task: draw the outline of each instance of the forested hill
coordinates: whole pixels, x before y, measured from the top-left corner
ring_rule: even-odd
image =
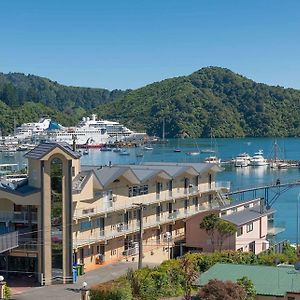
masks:
[[[128,91],[98,89],[64,86],[45,78],[17,73],[4,74],[0,73],[0,128],[4,134],[12,132],[14,118],[19,126],[22,122],[37,121],[41,115],[48,115],[64,125],[75,125],[81,117],[94,112],[105,119],[118,120],[133,129],[144,130],[151,135],[161,136],[164,118],[167,137],[187,136],[194,137],[208,137],[212,128],[215,137],[271,136],[300,136],[300,91],[293,89],[288,89],[257,83],[227,69],[216,67],[206,67],[190,75],[168,79],[148,85],[139,89]]]
[[[115,99],[120,95],[124,93],[123,91],[117,90],[110,91],[105,89],[95,88],[89,88],[66,86],[57,83],[46,78],[31,75],[27,75],[20,73],[12,73],[6,74],[0,73],[0,99],[6,104],[11,107],[16,107],[21,105],[28,101],[41,103],[45,105],[62,111],[67,107],[80,107],[86,109],[92,109],[104,103],[109,102]]]
[[[106,118],[117,119],[132,128],[145,130],[149,133],[161,136],[163,120],[165,120],[166,136],[171,137],[179,136],[202,137],[209,136],[211,128],[216,137],[270,136],[300,136],[300,91],[293,89],[287,89],[277,86],[270,86],[252,81],[227,69],[216,67],[207,67],[199,70],[191,75],[168,79],[131,91],[117,100],[101,106],[96,110],[99,115]]]

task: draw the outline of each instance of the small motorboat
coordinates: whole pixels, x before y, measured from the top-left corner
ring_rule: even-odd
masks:
[[[210,156],[208,157],[203,161],[206,163],[220,164],[221,163],[221,159],[217,158],[219,157],[214,156]]]
[[[174,149],[174,151],[172,152],[179,153],[182,151],[180,149]]]
[[[154,148],[149,146],[145,146],[144,145],[143,150],[148,151],[152,151],[153,149]]]
[[[199,151],[196,151],[192,152],[187,152],[186,155],[193,156],[201,155],[200,154],[200,152]]]
[[[88,155],[89,154],[89,150],[87,149],[86,148],[83,152],[83,155]]]
[[[116,153],[118,153],[122,151],[122,149],[120,148],[114,148],[112,151]]]
[[[131,154],[126,150],[122,150],[119,154],[123,156],[127,156]]]
[[[108,147],[103,147],[99,149],[101,150],[99,151],[106,152],[112,151],[112,148]]]
[[[136,157],[140,158],[144,156],[144,154],[142,153],[136,153]]]

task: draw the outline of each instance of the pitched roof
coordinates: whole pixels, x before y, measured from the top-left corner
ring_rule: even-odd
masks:
[[[286,292],[300,291],[300,275],[299,271],[296,271],[293,266],[281,266],[276,267],[256,265],[227,264],[226,264],[217,263],[207,271],[200,275],[200,276],[195,282],[195,286],[204,286],[209,280],[214,279],[225,281],[227,280],[234,281],[245,276],[249,278],[253,283],[258,295],[284,296]]]
[[[250,222],[258,219],[263,216],[274,213],[275,211],[274,209],[270,208],[271,209],[266,209],[262,212],[260,212],[260,205],[256,205],[252,207],[244,209],[240,211],[235,212],[228,215],[222,215],[221,218],[234,224],[238,226],[240,226]]]
[[[77,159],[80,158],[80,154],[72,150],[71,146],[68,144],[64,142],[59,142],[61,143],[42,143],[40,144],[32,150],[25,154],[24,157],[38,160],[42,158],[49,153],[54,149],[57,147],[68,154],[73,158]]]

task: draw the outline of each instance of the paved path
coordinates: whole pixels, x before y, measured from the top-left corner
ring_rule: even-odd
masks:
[[[88,287],[89,287],[98,283],[105,282],[119,277],[125,274],[129,268],[133,269],[137,269],[137,262],[118,262],[120,263],[112,264],[108,265],[92,271],[88,272],[83,275],[78,277],[78,281],[74,284],[55,285],[49,286],[37,287],[27,290],[20,294],[14,295],[13,294],[12,299],[19,300],[34,300],[57,299],[61,299],[68,300],[66,299],[79,300],[80,298],[80,289],[84,281],[88,283]],[[149,265],[151,267],[155,265]]]

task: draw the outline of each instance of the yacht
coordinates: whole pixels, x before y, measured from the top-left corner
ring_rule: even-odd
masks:
[[[204,162],[206,163],[210,163],[219,164],[221,163],[221,159],[217,158],[219,157],[214,156],[210,156],[206,158],[205,158]]]
[[[240,154],[233,160],[235,168],[236,167],[246,167],[250,165],[251,156],[250,158],[249,154],[245,153],[242,153]]]
[[[250,165],[253,166],[264,166],[268,165],[268,164],[267,160],[263,157],[263,150],[258,150],[260,151],[255,152],[253,157],[250,160]]]

